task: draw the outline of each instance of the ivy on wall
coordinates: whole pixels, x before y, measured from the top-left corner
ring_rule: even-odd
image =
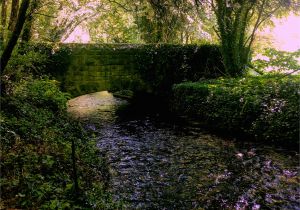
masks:
[[[185,81],[198,81],[205,78],[215,78],[219,76],[224,72],[224,68],[221,57],[220,51],[218,45],[205,44],[201,45],[182,45],[160,44],[63,44],[52,50],[51,57],[51,62],[48,69],[55,77],[63,83],[66,79],[67,71],[78,71],[75,69],[89,65],[95,65],[88,69],[95,71],[101,71],[102,66],[106,66],[106,72],[111,67],[113,72],[113,65],[123,65],[124,72],[128,72],[128,76],[122,77],[116,75],[109,79],[108,90],[115,91],[126,89],[134,91],[141,91],[149,92],[155,95],[168,95],[173,84],[179,83]],[[85,57],[84,61],[79,64],[84,66],[73,65],[69,69],[69,65],[75,62],[74,59],[79,59],[79,57]],[[83,91],[79,90],[81,94],[88,93],[89,88],[85,87]],[[88,60],[93,60],[94,64],[86,62]],[[100,61],[94,61],[96,56]],[[93,91],[96,91],[95,87],[93,85]]]

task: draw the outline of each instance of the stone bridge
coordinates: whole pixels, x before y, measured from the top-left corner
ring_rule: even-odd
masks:
[[[220,66],[220,58],[214,55],[220,51],[214,46],[178,45],[167,45],[109,44],[65,44],[60,46],[60,50],[56,52],[57,57],[64,61],[64,66],[57,67],[57,78],[62,84],[64,91],[69,92],[72,96],[76,96],[104,90],[113,91],[128,89],[133,91],[142,89],[150,92],[156,89],[159,91],[166,86],[170,86],[175,83],[188,80],[195,81],[203,77],[211,77],[216,75],[216,67]],[[214,56],[214,59],[210,59],[210,55]]]
[[[68,45],[69,50],[68,55],[68,64],[66,69],[60,77],[59,77],[63,84],[64,90],[70,93],[74,96],[100,91],[116,89],[117,83],[121,83],[127,81],[131,81],[139,77],[136,61],[136,55],[138,52],[138,47],[130,47],[130,45],[122,45],[118,46],[108,45],[89,45],[77,44],[75,45]]]

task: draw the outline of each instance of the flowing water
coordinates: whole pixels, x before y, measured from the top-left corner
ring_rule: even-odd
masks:
[[[73,99],[69,101],[69,112],[83,121],[87,129],[95,133],[98,142],[98,146],[107,157],[111,174],[110,189],[115,200],[124,202],[125,209],[299,209],[299,156],[298,152],[249,143],[238,143],[231,139],[221,138],[202,129],[194,122],[188,122],[184,120],[176,120],[164,117],[158,114],[135,114],[127,101],[115,98],[107,92],[98,92]]]

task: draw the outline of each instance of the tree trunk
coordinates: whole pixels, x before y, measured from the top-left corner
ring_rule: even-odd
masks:
[[[29,15],[24,25],[22,36],[21,38],[22,42],[25,42],[26,43],[30,41],[32,33],[31,34],[32,29],[32,25],[33,17],[32,15]]]
[[[13,31],[17,21],[19,6],[19,0],[12,0],[11,11],[11,12],[8,28],[11,31]]]
[[[7,11],[7,0],[2,0],[1,11],[1,26],[0,39],[1,47],[0,47],[1,49],[3,45],[1,44],[4,44],[4,36],[5,38],[4,32],[6,28],[6,19],[7,13],[6,15]]]
[[[12,52],[14,48],[17,43],[18,39],[20,35],[25,22],[26,14],[27,11],[30,3],[30,0],[23,0],[20,8],[19,13],[15,27],[11,37],[10,38],[7,45],[6,46],[1,57],[0,68],[0,73],[1,77],[7,64],[11,56]]]
[[[22,42],[29,42],[32,36],[32,26],[34,19],[34,15],[33,15],[38,6],[40,2],[39,0],[36,0],[32,2],[31,5],[29,12],[29,15],[28,15],[24,24],[23,32],[22,35],[21,40],[22,38]]]
[[[189,33],[190,32],[186,31],[185,42],[185,44],[188,44],[189,40]]]

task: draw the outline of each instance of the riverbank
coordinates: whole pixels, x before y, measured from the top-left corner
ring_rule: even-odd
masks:
[[[1,162],[1,190],[0,209],[14,208],[19,209],[114,209],[118,208],[118,204],[112,202],[110,195],[107,191],[107,184],[109,180],[109,176],[106,162],[90,135],[83,130],[79,122],[68,116],[66,106],[69,96],[58,89],[57,81],[46,79],[28,79],[14,85],[8,94],[1,97],[1,109],[0,113],[1,125]]]
[[[109,92],[101,92],[81,96],[69,101],[69,112],[81,119],[86,129],[92,132],[102,153],[106,155],[111,176],[109,185],[114,201],[124,201],[124,209],[235,209],[239,208],[260,209],[276,208],[281,209],[294,209],[298,204],[297,193],[299,189],[298,161],[299,153],[271,146],[254,144],[250,142],[241,143],[230,138],[220,137],[198,126],[197,121],[186,123],[186,121],[173,119],[165,113],[150,112],[150,108],[155,108],[148,102],[139,108],[119,98],[114,98]]]
[[[285,77],[281,76],[264,76],[229,79],[222,79],[208,80],[194,83],[188,82],[175,85],[173,89],[173,98],[171,106],[175,113],[181,115],[186,115],[195,119],[209,127],[213,128],[222,132],[226,132],[235,135],[244,135],[257,140],[266,142],[268,144],[299,145],[299,88],[300,80],[299,76],[291,76]]]

